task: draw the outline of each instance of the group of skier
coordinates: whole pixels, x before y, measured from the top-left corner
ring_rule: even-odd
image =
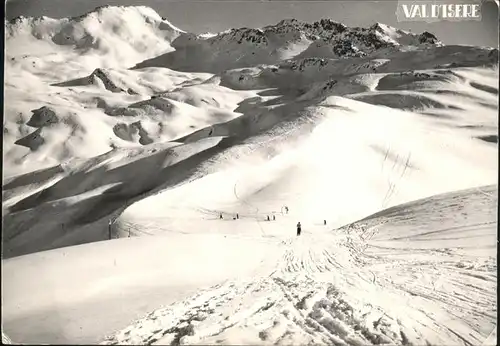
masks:
[[[114,219],[110,219],[108,225],[108,236],[110,240],[112,237],[112,226],[115,221]],[[301,236],[302,227],[300,221],[299,221],[296,226],[296,230],[297,236]],[[239,219],[239,213],[236,213],[234,217],[233,215],[233,220],[235,220]],[[288,206],[284,206],[285,213],[288,214],[289,210]],[[219,213],[219,219],[223,219],[224,218],[222,213]],[[273,213],[272,218],[273,221],[277,220],[276,219],[276,217]],[[270,221],[271,219],[269,215],[267,215],[267,221]],[[323,220],[323,224],[325,225],[327,224],[326,220]],[[131,233],[129,229],[128,237],[132,236],[131,235]],[[64,231],[64,225],[62,225],[63,229]]]
[[[296,226],[297,236],[301,236],[302,226],[299,220]],[[290,209],[286,206],[284,206],[285,213],[288,214],[289,210]],[[236,214],[233,218],[233,220],[239,219],[239,215],[237,212]],[[277,220],[276,219],[276,217],[273,213],[272,218],[273,221]],[[219,215],[220,220],[221,219],[223,219],[223,216],[221,212]],[[267,215],[267,221],[271,221],[271,219],[269,215]],[[326,220],[323,220],[323,224],[326,225]]]
[[[270,221],[270,217],[271,216],[267,215],[267,221]],[[277,220],[276,219],[275,215],[272,216],[273,221]]]

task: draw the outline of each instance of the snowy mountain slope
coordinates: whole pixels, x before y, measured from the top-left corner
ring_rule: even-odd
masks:
[[[383,340],[397,343],[480,344],[488,335],[495,320],[495,252],[494,248],[497,194],[496,185],[442,195],[392,208],[337,230],[317,225],[304,225],[304,238],[293,239],[294,214],[279,216],[275,222],[261,222],[262,231],[248,232],[248,226],[255,225],[255,221],[212,220],[222,228],[229,227],[225,234],[206,234],[207,221],[199,220],[198,226],[186,229],[190,234],[171,232],[161,237],[137,237],[64,248],[3,261],[4,316],[6,329],[16,342],[26,342],[41,337],[48,342],[93,342],[139,317],[144,317],[115,335],[108,343],[167,343],[175,340],[191,343],[271,343],[306,342],[327,343],[342,340],[363,345]],[[39,282],[27,291],[26,281],[35,277]],[[455,294],[436,294],[448,290],[451,284]],[[463,299],[465,292],[475,292],[471,299]],[[428,221],[422,235],[421,217]],[[154,231],[154,225],[150,225],[144,232]],[[126,310],[117,308],[127,301]],[[84,270],[75,275],[75,266]],[[383,239],[400,237],[391,242]]]
[[[100,240],[108,238],[108,216],[113,214],[145,193],[181,183],[197,173],[201,162],[227,147],[226,142],[217,137],[182,146],[170,143],[133,150],[116,150],[95,158],[91,162],[69,163],[43,178],[43,183],[38,175],[31,174],[31,179],[20,177],[10,182],[12,184],[24,178],[27,184],[47,184],[41,189],[26,195],[25,189],[21,190],[21,198],[14,192],[4,201],[4,223],[4,258],[65,246]],[[3,188],[9,190],[9,185]]]
[[[39,142],[50,144],[51,130],[49,126],[35,133],[22,125],[18,135],[18,123],[30,111],[39,107],[48,102],[69,106],[74,109],[74,113],[89,112],[88,107],[95,113],[95,117],[101,119],[102,126],[88,132],[98,131],[102,133],[106,127],[107,135],[100,137],[101,144],[95,145],[95,149],[88,151],[88,157],[103,153],[111,147],[126,146],[126,142],[141,143],[148,143],[180,137],[189,130],[196,130],[208,124],[202,122],[198,124],[189,124],[187,128],[169,130],[167,136],[162,133],[170,127],[163,121],[158,122],[140,117],[142,119],[115,120],[109,119],[106,115],[121,116],[130,114],[136,118],[137,113],[127,107],[137,102],[144,101],[144,96],[151,96],[163,91],[167,91],[180,83],[186,83],[195,84],[202,79],[207,79],[210,75],[170,73],[161,69],[148,69],[137,71],[128,71],[100,68],[89,70],[90,76],[81,79],[61,81],[62,71],[46,65],[44,60],[44,64],[35,65],[33,73],[27,73],[27,67],[13,62],[12,65],[18,68],[7,68],[8,77],[6,82],[15,88],[8,89],[9,97],[20,97],[16,95],[10,95],[11,90],[26,95],[24,84],[27,78],[30,78],[31,93],[29,95],[30,102],[39,103],[30,108],[17,104],[15,108],[9,110],[8,115],[12,114],[12,121],[16,122],[15,126],[7,126],[10,138],[6,143],[8,147],[17,140],[21,140],[21,145],[37,149]],[[415,67],[416,57],[408,61],[408,55],[421,57],[415,53],[411,52],[399,58],[380,60],[363,60],[343,59],[339,62],[313,58],[301,61],[299,65],[294,62],[287,62],[280,65],[277,75],[274,71],[274,67],[256,71],[251,73],[258,76],[249,75],[244,71],[229,71],[224,73],[221,80],[222,85],[237,89],[281,87],[295,85],[300,86],[300,90],[307,90],[310,83],[316,83],[323,79],[328,78],[328,82],[333,78],[340,85],[350,86],[352,80],[342,80],[344,75],[353,73],[374,72],[372,68],[383,71],[407,71],[410,66]],[[488,64],[492,61],[486,53],[492,51],[463,47],[450,48],[445,46],[439,55],[440,59],[453,59],[452,63],[470,65],[469,60],[473,60],[476,65]],[[36,160],[37,164],[50,165],[75,155],[80,157],[85,154],[74,149],[64,150],[53,148],[49,151],[57,154],[47,155],[46,150],[42,159],[38,153],[32,153],[28,155],[39,156]],[[48,87],[38,75],[46,77],[47,71],[49,67],[52,75],[57,70],[57,78],[59,88]],[[8,155],[18,162],[25,156],[25,152],[14,146]],[[435,63],[439,57],[432,50],[426,49],[419,53],[426,56],[426,61]],[[394,36],[393,32],[384,26],[380,24],[372,27],[369,31],[384,32],[390,37]],[[100,18],[99,14],[105,10],[109,18],[112,8],[105,8],[91,13],[81,18]],[[107,89],[133,94],[109,97],[100,90]],[[359,89],[354,88],[346,91],[335,90],[333,94],[342,95],[347,92],[353,92],[368,91],[362,84]],[[270,28],[268,32],[283,30],[286,34],[288,25],[284,22]],[[221,119],[231,119],[236,115],[223,111]],[[81,120],[72,116],[71,123],[81,127]],[[320,28],[334,25],[327,21],[323,21],[323,24],[313,24]],[[65,128],[70,135],[68,143],[72,143],[71,134],[75,133],[73,129]],[[97,89],[77,87],[81,85],[96,85]],[[303,24],[290,26],[298,30],[307,24]],[[108,61],[110,56],[104,56],[98,61]],[[344,63],[350,61],[354,62],[350,69]],[[136,13],[128,8],[119,11],[129,11],[132,15]],[[481,54],[486,55],[485,60],[477,59]],[[90,89],[95,93],[95,97],[89,97]],[[18,41],[20,33],[11,37]],[[203,117],[204,110],[196,110]],[[431,67],[430,63],[421,66],[426,68]],[[44,93],[34,92],[44,88]],[[407,61],[405,65],[401,67],[401,61]],[[220,114],[220,110],[215,110],[215,115]],[[402,43],[413,43],[403,39]],[[395,67],[386,68],[387,63]],[[450,58],[450,49],[453,50],[452,58]],[[72,72],[77,66],[70,66]],[[35,139],[36,145],[29,144]],[[140,13],[148,11],[140,8]],[[50,94],[50,101],[45,95]],[[369,102],[372,97],[365,97]],[[81,109],[81,104],[85,104],[84,109]],[[30,135],[26,140],[21,138]],[[19,173],[14,171],[8,175]],[[54,102],[57,97],[62,99]],[[13,51],[8,46],[8,52]],[[186,78],[178,82],[179,78]],[[40,23],[38,27],[44,27]],[[81,65],[77,68],[81,70]],[[61,137],[57,136],[57,141]],[[63,112],[67,112],[66,108]]]
[[[425,245],[431,249],[445,248],[441,242],[456,249],[454,254],[466,257],[492,256],[495,251],[496,234],[488,232],[494,227],[496,211],[494,207],[498,192],[496,186],[474,188],[466,191],[460,191],[429,197],[418,201],[402,204],[379,212],[346,227],[351,232],[358,232],[361,237],[370,244],[374,246],[373,251],[376,247],[389,246],[393,249],[398,249],[398,243],[404,244],[407,249],[412,243],[421,248]],[[477,217],[469,209],[468,205],[474,205],[475,210],[492,221],[490,224],[485,224],[481,217]],[[454,215],[449,224],[445,223],[436,228],[436,223],[441,221],[442,215]],[[478,241],[465,240],[478,237]]]
[[[486,66],[492,67],[498,64],[498,51],[490,48],[484,48],[460,46],[445,46],[435,48],[409,52],[396,52],[391,57],[379,58],[370,57],[346,59],[334,59],[326,57],[315,57],[286,61],[274,66],[260,66],[253,68],[238,69],[225,71],[221,75],[221,84],[228,87],[238,89],[262,89],[271,87],[285,89],[298,86],[305,87],[310,83],[335,79],[342,79],[358,75],[378,73],[408,73],[417,70],[446,70],[452,67],[477,67]]]
[[[209,209],[213,218],[221,212],[231,218],[236,212],[254,218],[256,208],[264,219],[265,214],[280,213],[283,205],[288,205],[302,222],[315,223],[330,215],[335,225],[339,226],[385,207],[439,192],[454,190],[454,186],[475,186],[488,178],[493,184],[496,170],[495,145],[485,146],[485,141],[470,138],[468,131],[462,132],[457,128],[436,126],[435,119],[388,109],[382,111],[378,108],[346,99],[330,97],[316,107],[305,108],[297,120],[287,120],[289,126],[281,128],[275,127],[220,154],[203,169],[211,173],[191,183],[166,190],[129,206],[117,220],[121,233],[128,236],[130,226],[133,234],[135,229],[148,228],[151,223],[159,224],[157,234],[167,230],[184,231],[201,218],[205,218],[204,210]],[[232,126],[212,125],[213,135],[231,135]],[[265,116],[266,121],[284,118],[276,109]],[[468,176],[467,182],[462,178],[453,179],[453,173],[458,168]],[[443,166],[437,171],[434,166],[438,156]],[[204,133],[197,132],[195,139],[199,139]],[[483,173],[479,173],[477,166],[483,167]],[[456,140],[463,135],[464,142]],[[249,132],[253,127],[244,126]]]
[[[166,229],[172,229],[165,215],[171,207],[175,210],[176,229],[188,227],[191,221],[180,219],[183,198],[190,203],[199,199],[198,188],[207,191],[207,186],[215,186],[216,192],[207,194],[198,204],[202,207],[232,213],[249,209],[245,202],[239,201],[233,193],[236,186],[242,196],[248,195],[253,204],[276,211],[285,204],[300,211],[301,218],[321,220],[326,215],[338,215],[336,222],[340,225],[392,204],[425,196],[436,191],[447,191],[458,186],[474,186],[489,178],[493,182],[496,176],[496,147],[479,139],[471,139],[473,132],[477,138],[491,132],[495,125],[495,118],[486,116],[470,118],[464,115],[446,123],[444,128],[440,119],[424,118],[419,115],[386,110],[341,98],[330,97],[317,105],[301,109],[293,103],[255,114],[250,112],[229,122],[214,125],[179,140],[195,150],[187,156],[178,156],[177,151],[184,152],[183,146],[165,150],[146,147],[136,152],[148,155],[135,163],[129,149],[110,151],[107,156],[117,156],[121,167],[118,171],[110,164],[96,166],[91,163],[83,170],[77,168],[62,175],[61,181],[33,195],[4,201],[4,206],[9,208],[10,214],[6,215],[6,232],[14,237],[6,241],[8,256],[60,246],[81,237],[87,241],[107,237],[107,214],[125,207],[138,198],[143,199],[137,206],[132,205],[119,220],[129,224],[128,214],[150,223],[159,219]],[[468,172],[469,180],[451,179],[442,168],[439,172],[434,170],[436,157],[447,163],[446,171],[452,172],[457,169]],[[210,173],[218,173],[155,196],[151,201],[142,194],[150,190],[159,191],[170,186],[201,177]],[[48,222],[46,227],[39,217],[50,212],[57,214],[61,203],[72,205],[64,219],[42,218]],[[104,218],[97,223],[78,216],[97,209]],[[41,229],[54,229],[53,222],[63,223],[67,226],[40,240]],[[464,124],[489,124],[491,129],[466,129]],[[187,204],[186,212],[196,219],[204,216]],[[71,202],[73,194],[90,194],[79,197],[89,201]],[[24,235],[19,234],[19,221],[24,224]],[[227,191],[229,200],[221,200],[222,191]],[[353,203],[345,203],[345,194],[350,194]],[[334,196],[327,205],[322,202],[328,196]],[[331,175],[338,177],[338,183],[331,183]],[[218,143],[220,136],[233,138]],[[150,171],[150,167],[162,167],[161,171]],[[133,220],[134,228],[140,227],[141,222]],[[325,154],[330,157],[330,163],[324,163]],[[451,138],[455,138],[453,150],[449,143]],[[34,231],[40,235],[35,239],[30,236]],[[433,148],[434,155],[428,155],[429,146]],[[93,229],[92,234],[83,235],[89,228]],[[161,178],[162,172],[171,173],[165,178]],[[168,159],[172,154],[177,158],[173,162]],[[364,204],[356,203],[356,199],[364,199]],[[26,224],[28,215],[33,222]],[[357,178],[353,180],[353,172],[357,172]],[[250,169],[251,175],[242,172]],[[410,127],[413,137],[407,133]],[[343,148],[338,151],[329,148]]]
[[[17,84],[6,89],[6,97],[21,101],[6,104],[6,122],[4,128],[4,161],[7,165],[4,175],[9,176],[53,165],[76,157],[88,158],[105,153],[114,147],[127,147],[128,142],[116,134],[115,128],[141,121],[148,132],[148,136],[156,142],[173,139],[193,129],[201,128],[214,121],[236,116],[223,103],[221,108],[215,104],[213,108],[208,110],[182,105],[181,110],[187,109],[191,119],[171,127],[177,115],[168,112],[162,112],[156,117],[145,116],[129,106],[142,102],[149,103],[155,100],[147,101],[153,96],[166,90],[173,90],[186,81],[192,83],[209,78],[205,75],[186,74],[164,69],[147,69],[139,73],[135,72],[124,73],[113,71],[109,74],[112,83],[126,89],[134,90],[138,93],[130,94],[125,92],[115,93],[105,90],[103,85],[78,86],[66,87],[44,86],[42,90],[34,87],[36,91],[22,90],[22,79],[7,79]],[[39,137],[40,149],[30,152],[15,142],[33,133],[39,127],[33,127],[32,117],[44,112],[50,113],[53,120],[43,126]],[[230,103],[236,103],[252,92],[235,93],[230,91],[227,96],[221,95]],[[121,116],[129,110],[129,116]],[[29,161],[23,160],[27,156],[31,157]],[[121,83],[113,76],[119,76]],[[28,147],[32,141],[27,141]],[[81,146],[82,141],[87,144]]]
[[[215,343],[234,344],[343,343],[360,345],[384,343],[405,344],[481,344],[495,327],[495,255],[497,186],[487,186],[481,188],[440,195],[389,209],[343,228],[330,231],[324,226],[305,226],[306,237],[293,239],[290,230],[281,230],[289,216],[280,216],[273,229],[277,232],[270,239],[281,245],[282,258],[270,275],[265,271],[250,281],[233,281],[204,290],[189,298],[151,312],[106,340],[104,344],[162,344],[174,342],[181,344],[200,344]],[[400,236],[399,246],[390,246],[379,238]],[[234,234],[244,229],[239,222],[231,222]],[[477,241],[471,244],[471,236]]]
[[[496,267],[497,220],[496,209],[498,198],[498,189],[496,185],[430,197],[413,203],[407,203],[377,213],[346,228],[350,234],[360,236],[366,243],[363,254],[374,261],[369,266],[384,273],[384,279],[426,305],[425,311],[431,321],[438,324],[443,320],[447,320],[446,315],[455,317],[454,326],[450,328],[458,337],[473,344],[482,344],[483,338],[478,338],[476,333],[466,332],[471,328],[483,336],[488,335],[496,326],[496,299],[493,292],[497,278]],[[410,251],[413,261],[405,264],[405,269],[401,265],[408,257]],[[445,215],[450,215],[449,219],[445,220]]]
[[[94,63],[100,60],[98,56],[105,56],[108,63],[112,66],[126,66],[138,60],[164,53],[172,49],[169,43],[183,32],[163,19],[153,10],[147,7],[116,7],[104,6],[78,17],[61,19],[54,19],[46,17],[32,18],[18,17],[6,23],[6,59],[15,61],[26,69],[29,62],[37,63],[41,59],[45,71],[54,70],[55,66],[63,61],[69,61],[74,59],[78,62],[92,59]],[[51,54],[51,58],[42,57],[47,53]]]
[[[155,333],[143,321],[110,341],[179,343],[180,339],[190,343],[247,343],[450,344],[481,344],[495,326],[493,279],[496,265],[487,246],[494,238],[491,229],[494,188],[480,186],[496,184],[498,167],[498,49],[442,45],[432,34],[414,35],[379,23],[367,28],[349,28],[328,19],[311,24],[289,20],[261,29],[235,29],[214,35],[193,35],[174,28],[152,10],[141,7],[105,7],[75,19],[24,19],[5,24],[8,35],[5,90],[3,210],[4,242],[2,265],[8,266],[8,300],[6,333],[18,342],[96,342],[147,313],[168,304],[174,304],[149,316],[162,324]],[[391,214],[355,221],[390,207],[442,193],[479,187],[483,193],[472,190],[439,196],[402,207]],[[33,293],[25,278],[38,278],[34,273],[48,273]],[[303,238],[295,239],[296,222],[303,223]],[[70,33],[69,46],[53,39]],[[482,248],[471,250],[472,240]],[[88,268],[87,275],[80,275],[80,268]],[[175,245],[186,250],[178,255]],[[53,298],[52,291],[65,293]]]

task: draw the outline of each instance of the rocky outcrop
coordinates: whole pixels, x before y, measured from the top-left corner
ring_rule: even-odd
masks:
[[[24,137],[16,141],[15,144],[29,148],[31,151],[35,151],[46,142],[42,135],[42,128],[40,128],[35,131]]]
[[[59,123],[59,119],[56,114],[54,110],[46,106],[44,106],[38,109],[32,110],[33,115],[26,124],[29,126],[39,128],[46,126],[50,126],[50,125]]]

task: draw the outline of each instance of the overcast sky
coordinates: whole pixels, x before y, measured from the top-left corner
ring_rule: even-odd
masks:
[[[142,5],[154,8],[158,13],[183,30],[196,33],[207,32],[216,32],[235,27],[259,27],[270,24],[274,24],[285,18],[295,18],[300,20],[311,21],[327,18],[352,26],[368,26],[376,22],[380,22],[417,33],[428,30],[433,33],[446,44],[460,44],[498,47],[498,8],[494,1],[484,2],[482,6],[482,20],[453,22],[443,21],[433,23],[417,22],[398,22],[395,13],[398,1],[289,1],[249,0],[240,1],[228,0],[209,1],[205,0],[180,0],[176,1],[162,0],[13,0],[6,3],[6,18],[10,19],[19,16],[46,16],[57,18],[80,15],[102,5]],[[450,3],[465,0],[447,0],[446,3]]]

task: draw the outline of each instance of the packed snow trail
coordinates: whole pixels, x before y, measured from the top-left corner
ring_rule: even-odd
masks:
[[[286,221],[262,222],[276,228],[285,227],[289,233],[276,231],[270,242],[274,242],[281,255],[274,267],[266,265],[252,279],[239,281],[230,280],[201,291],[194,296],[153,312],[104,341],[105,344],[310,344],[361,345],[388,343],[400,345],[444,344],[463,345],[480,345],[496,326],[496,263],[494,250],[496,187],[491,186],[483,189],[443,195],[428,200],[418,201],[387,216],[381,216],[332,231],[326,226],[305,226],[301,237],[296,237]],[[398,218],[406,218],[408,228],[404,231],[408,236],[407,246],[413,246],[411,251],[387,246],[387,239],[379,243],[374,239],[390,234],[391,227],[398,227]],[[411,218],[423,217],[427,217],[429,229],[433,229],[435,236],[427,241],[418,240],[427,232],[415,233]],[[470,230],[476,233],[477,237],[487,241],[465,246],[454,246],[453,242],[470,236]],[[456,235],[444,246],[438,240],[451,231]],[[461,228],[449,227],[447,221],[463,223]],[[453,214],[458,210],[462,212],[461,217]],[[439,214],[444,210],[451,214]],[[253,237],[262,237],[259,232]]]
[[[278,266],[274,271],[251,282],[229,282],[215,286],[169,308],[156,311],[134,325],[122,331],[110,342],[142,344],[174,344],[239,343],[243,344],[270,343],[325,343],[366,345],[381,340],[399,341],[401,336],[390,332],[383,326],[377,329],[370,326],[371,319],[368,315],[364,316],[347,302],[337,285],[341,286],[349,277],[348,273],[342,271],[348,259],[345,254],[334,250],[345,236],[333,236],[334,243],[329,246],[324,246],[326,238],[320,235],[315,236],[311,232],[305,232],[301,238],[290,238],[281,240],[283,254]],[[352,280],[366,280],[353,276]],[[340,258],[340,264],[335,258]]]

